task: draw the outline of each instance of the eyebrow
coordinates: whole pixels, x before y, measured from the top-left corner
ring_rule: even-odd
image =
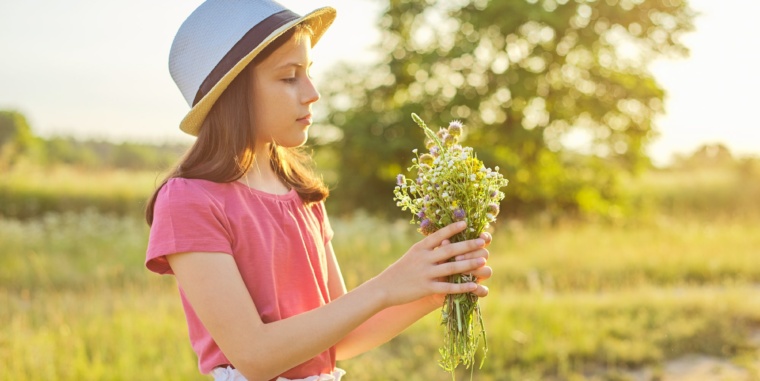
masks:
[[[287,63],[279,66],[274,69],[277,70],[281,70],[290,67],[302,68],[305,66],[301,63],[293,62],[289,63]],[[309,68],[313,65],[313,61],[308,62],[308,66]]]

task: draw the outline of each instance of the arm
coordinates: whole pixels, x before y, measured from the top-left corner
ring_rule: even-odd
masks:
[[[263,323],[239,273],[232,256],[204,253],[178,253],[167,257],[173,271],[188,300],[205,327],[234,366],[249,380],[267,380],[315,356],[333,345],[374,315],[387,308],[408,303],[434,294],[471,292],[477,288],[477,284],[452,284],[439,281],[439,278],[451,274],[473,271],[486,263],[482,257],[450,263],[441,263],[450,258],[479,250],[485,246],[484,240],[472,240],[449,245],[436,250],[444,240],[462,230],[465,224],[453,224],[432,234],[416,244],[398,261],[376,277],[324,306],[292,317],[268,324]]]
[[[343,338],[336,346],[337,360],[344,360],[365,352],[385,343],[395,337],[411,325],[434,310],[441,308],[445,294],[435,294],[408,303],[387,308],[374,315]],[[328,284],[332,300],[346,293],[346,289],[332,245],[328,243],[327,248],[327,256],[329,273]],[[477,277],[479,281],[490,278],[492,271],[490,267],[484,266],[470,272]],[[480,250],[464,255],[456,260],[463,260],[481,257],[487,259],[489,253],[485,250]],[[488,293],[488,288],[479,284],[474,293],[480,297],[485,297]],[[481,237],[485,242],[485,246],[491,243],[491,235],[485,232]]]

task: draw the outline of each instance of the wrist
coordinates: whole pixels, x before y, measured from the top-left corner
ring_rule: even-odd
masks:
[[[377,306],[378,311],[385,309],[394,305],[392,302],[387,288],[383,286],[376,276],[363,284],[360,287],[364,289],[365,293],[365,297],[371,300],[372,304]]]

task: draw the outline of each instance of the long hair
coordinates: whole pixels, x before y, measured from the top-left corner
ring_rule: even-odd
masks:
[[[299,38],[305,33],[311,33],[310,27],[299,24],[273,41],[232,81],[213,106],[201,127],[197,139],[153,193],[146,207],[145,215],[148,225],[152,225],[156,198],[163,187],[171,178],[202,179],[220,183],[238,181],[254,164],[255,134],[251,126],[249,108],[251,104],[250,77],[255,65],[269,56],[291,38]],[[305,203],[322,202],[330,193],[321,179],[313,171],[311,158],[301,147],[285,148],[273,143],[270,155],[270,165],[281,180],[294,189]]]

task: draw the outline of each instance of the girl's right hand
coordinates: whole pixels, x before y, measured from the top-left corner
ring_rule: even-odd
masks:
[[[481,238],[443,245],[442,243],[466,228],[466,222],[457,222],[438,230],[415,244],[397,261],[373,279],[383,296],[385,307],[407,303],[436,294],[456,294],[476,291],[478,286],[475,282],[458,284],[441,281],[452,274],[469,273],[485,266],[488,254],[485,240]],[[450,262],[447,260],[461,255],[468,259]]]

